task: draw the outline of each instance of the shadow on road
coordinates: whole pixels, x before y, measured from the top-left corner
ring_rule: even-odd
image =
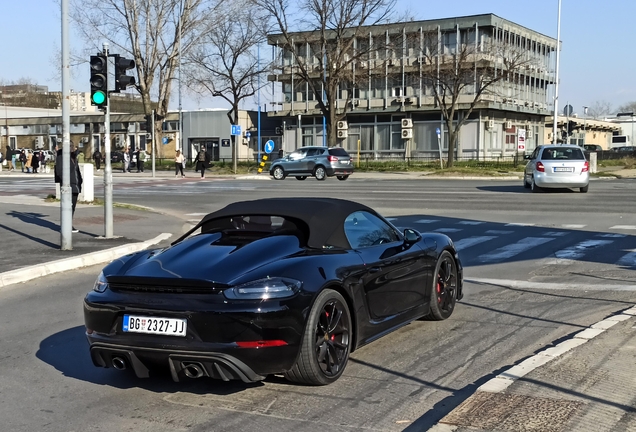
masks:
[[[513,193],[526,194],[530,194],[537,195],[537,193],[534,193],[529,189],[524,188],[523,185],[490,185],[486,186],[480,186],[476,188],[477,190],[495,192]],[[538,194],[549,194],[572,193],[579,193],[578,189],[558,188],[552,189],[542,189]]]

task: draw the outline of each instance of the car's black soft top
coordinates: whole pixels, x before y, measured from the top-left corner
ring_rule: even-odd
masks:
[[[191,230],[174,243],[177,243],[201,227],[215,220],[226,219],[233,216],[268,215],[300,220],[308,227],[309,231],[307,246],[313,248],[322,248],[327,245],[345,249],[351,248],[344,231],[344,222],[347,216],[356,211],[365,211],[378,216],[381,216],[372,209],[360,203],[341,199],[329,198],[315,198],[291,197],[289,198],[271,198],[248,201],[235,202],[217,211],[207,215]]]

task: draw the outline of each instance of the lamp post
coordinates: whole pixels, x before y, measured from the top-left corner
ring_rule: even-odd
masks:
[[[553,132],[553,143],[556,144],[557,142],[557,131],[558,127],[557,123],[558,119],[558,100],[559,78],[560,54],[560,39],[561,5],[561,0],[558,0],[557,28],[556,58],[555,84],[554,107]]]
[[[584,124],[583,145],[585,145],[586,141],[586,122],[588,110],[588,106],[584,106]]]

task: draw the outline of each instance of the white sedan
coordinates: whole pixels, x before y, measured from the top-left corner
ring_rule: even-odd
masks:
[[[525,167],[524,176],[524,187],[531,188],[533,192],[539,192],[544,188],[577,188],[583,193],[587,193],[589,186],[589,164],[581,147],[574,145],[547,145],[538,146],[530,156],[526,157],[529,161]]]

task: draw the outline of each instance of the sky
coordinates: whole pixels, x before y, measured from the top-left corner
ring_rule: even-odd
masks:
[[[636,84],[632,75],[636,67],[636,50],[631,46],[636,34],[634,23],[636,15],[636,0],[562,0],[561,15],[561,35],[562,47],[560,67],[559,112],[567,103],[573,106],[574,112],[583,115],[583,106],[590,106],[597,101],[608,101],[616,111],[619,106],[636,100]],[[60,0],[0,0],[2,21],[0,28],[0,84],[27,78],[40,85],[47,85],[52,92],[62,90],[58,62],[61,39]],[[407,12],[417,20],[432,19],[491,13],[554,38],[557,34],[558,0],[534,0],[530,1],[510,0],[397,0],[397,11]],[[88,92],[88,65],[84,64],[72,71],[71,90]],[[198,100],[184,91],[182,100],[184,110],[224,106],[221,102],[210,99]],[[74,35],[71,23],[71,46],[74,50],[82,47],[82,41]],[[176,87],[170,109],[177,109],[178,102]]]

